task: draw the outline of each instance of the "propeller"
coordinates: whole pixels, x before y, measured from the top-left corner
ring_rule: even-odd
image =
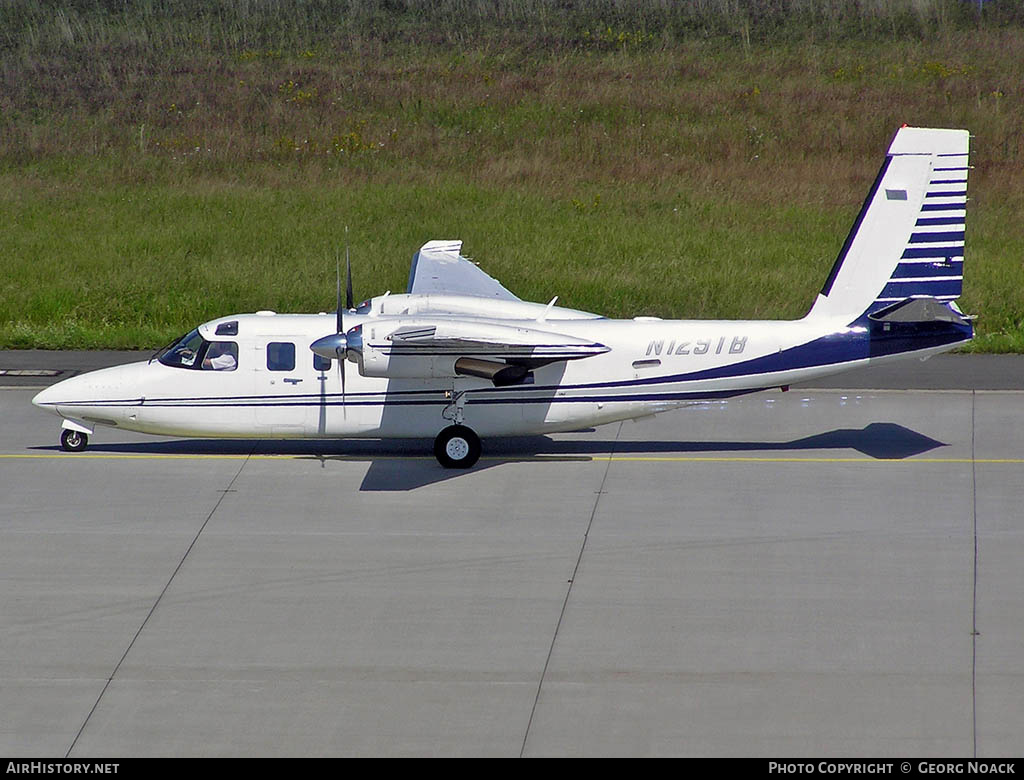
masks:
[[[354,300],[353,293],[351,265],[350,261],[346,226],[346,295],[344,308],[342,302],[340,267],[340,257],[337,261],[336,278],[336,332],[313,342],[310,347],[314,353],[326,359],[337,359],[343,410],[345,414],[345,364],[347,356],[348,341],[344,327],[343,312],[345,308],[352,309]]]

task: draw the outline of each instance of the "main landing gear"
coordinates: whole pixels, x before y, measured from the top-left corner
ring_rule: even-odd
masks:
[[[434,454],[441,465],[446,468],[459,468],[464,469],[472,467],[480,457],[481,451],[481,442],[476,433],[468,427],[461,425],[451,425],[441,431],[436,438],[434,444]]]
[[[64,429],[61,434],[60,441],[62,449],[69,452],[80,452],[86,449],[88,442],[88,436],[86,433],[71,429]]]

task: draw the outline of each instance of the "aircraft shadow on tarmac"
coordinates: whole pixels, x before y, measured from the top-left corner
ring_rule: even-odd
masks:
[[[872,423],[861,429],[840,429],[784,442],[746,441],[710,441],[583,439],[554,439],[544,436],[493,439],[485,442],[485,456],[469,471],[444,469],[432,457],[432,443],[428,440],[305,440],[297,441],[185,440],[90,445],[91,452],[150,455],[283,455],[318,461],[325,465],[329,461],[371,461],[359,490],[374,492],[407,491],[513,462],[586,462],[609,455],[657,456],[724,453],[748,453],[855,450],[871,458],[883,460],[908,458],[948,445],[896,423]]]
[[[374,459],[359,489],[363,491],[405,491],[512,462],[529,462],[541,459],[545,462],[586,461],[608,455],[662,456],[694,454],[787,452],[833,450],[855,450],[869,457],[881,460],[900,460],[949,445],[895,423],[872,423],[862,429],[841,429],[785,442],[725,441],[677,441],[655,440],[629,441],[606,439],[557,440],[544,436],[496,439],[485,443],[485,455],[470,472],[443,469],[431,460]],[[424,443],[418,453],[429,452],[429,441]]]

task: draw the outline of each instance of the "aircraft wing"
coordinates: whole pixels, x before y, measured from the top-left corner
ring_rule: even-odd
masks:
[[[521,300],[509,291],[499,282],[484,272],[476,265],[460,255],[462,242],[458,240],[436,240],[425,243],[413,258],[407,293],[415,294],[439,294],[462,295],[510,301]]]
[[[427,323],[401,327],[387,337],[392,355],[446,355],[513,360],[525,365],[538,366],[557,361],[580,359],[609,352],[610,348],[600,343],[563,334],[503,325],[452,321],[453,322]]]

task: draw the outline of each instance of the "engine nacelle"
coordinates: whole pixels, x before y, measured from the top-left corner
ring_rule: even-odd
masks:
[[[349,331],[347,335],[348,359],[358,365],[359,371],[363,376],[382,378],[452,378],[456,377],[455,364],[460,355],[446,353],[426,345],[402,348],[400,336],[396,345],[395,334],[401,332],[415,332],[420,323],[404,319],[370,321]]]
[[[445,355],[423,355],[393,354],[390,349],[371,344],[364,344],[362,351],[359,355],[357,362],[360,374],[369,377],[394,378],[452,378],[456,377],[455,364],[459,356]]]

